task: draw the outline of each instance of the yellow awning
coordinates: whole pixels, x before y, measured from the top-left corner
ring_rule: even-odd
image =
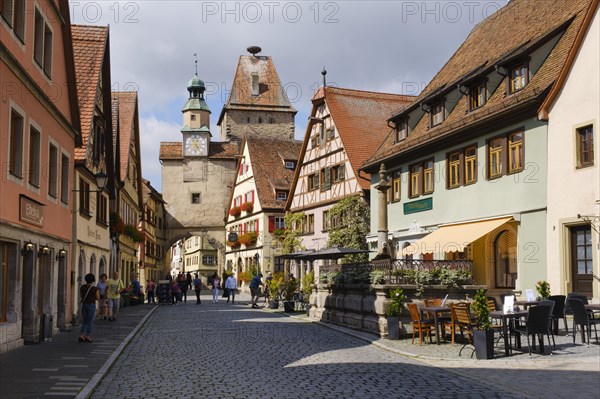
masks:
[[[512,220],[512,217],[493,219],[443,226],[402,250],[403,255],[413,255],[427,253],[449,252],[464,251],[464,247],[505,223]]]

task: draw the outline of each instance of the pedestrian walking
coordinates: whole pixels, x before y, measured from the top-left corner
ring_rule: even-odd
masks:
[[[190,272],[187,272],[186,275],[187,288],[190,289],[192,289],[192,280],[193,282],[192,276]]]
[[[120,295],[124,288],[124,285],[122,281],[119,277],[119,273],[115,271],[113,274],[113,278],[107,280],[107,297],[108,303],[109,321],[116,321],[116,315],[118,312],[120,304]]]
[[[182,301],[186,303],[187,303],[187,297],[188,285],[187,281],[185,277],[181,272],[179,277],[178,275],[178,280],[177,282],[179,287],[180,293],[180,302]]]
[[[252,308],[258,308],[257,302],[260,296],[260,288],[263,284],[262,279],[263,276],[260,272],[259,274],[253,277],[249,285],[249,287],[251,291],[251,304]]]
[[[151,280],[147,280],[146,288],[146,292],[148,299],[148,304],[153,303],[151,304],[155,304],[155,296],[156,284],[154,280],[150,279]]]
[[[265,290],[264,288],[265,296],[265,305],[269,307],[269,303],[271,295],[270,288],[270,284],[273,279],[273,277],[272,272],[269,271],[265,280]]]
[[[218,303],[219,296],[220,280],[216,272],[212,275],[212,279],[213,303]]]
[[[237,287],[237,282],[236,278],[232,275],[230,275],[227,279],[225,283],[225,287],[228,291],[229,295],[227,299],[227,303],[229,303],[230,298],[233,304],[235,304],[235,295]]]
[[[100,276],[100,281],[96,285],[99,291],[99,299],[98,303],[99,313],[99,318],[104,319],[102,320],[107,320],[108,314],[108,304],[106,295],[107,287],[108,289],[107,282],[107,276],[104,272]]]
[[[201,280],[196,272],[193,282],[195,292],[197,301],[196,304],[201,304],[200,294],[201,292],[201,284],[202,286]]]
[[[97,287],[92,284],[96,281],[94,274],[89,273],[85,277],[86,284],[85,284],[80,287],[80,294],[82,298],[82,322],[80,328],[79,342],[92,342],[91,336],[96,308],[96,301],[100,299],[99,291]]]
[[[171,282],[170,290],[171,292],[172,305],[176,305],[179,302],[181,302],[181,292],[180,287],[175,280]]]

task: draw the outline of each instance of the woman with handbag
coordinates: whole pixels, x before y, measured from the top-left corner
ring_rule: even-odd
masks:
[[[81,303],[81,310],[82,322],[80,328],[79,342],[92,342],[91,336],[96,308],[96,303],[100,298],[99,289],[92,284],[96,281],[93,274],[90,273],[85,276],[86,283],[80,287],[80,294],[82,298]]]

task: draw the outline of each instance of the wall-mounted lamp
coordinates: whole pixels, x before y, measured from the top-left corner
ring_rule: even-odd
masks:
[[[34,248],[34,244],[30,241],[29,241],[25,243],[22,250],[21,251],[21,255],[23,256],[27,254],[28,253],[32,252]]]
[[[46,255],[50,253],[50,248],[46,245],[45,245],[41,247],[40,248],[38,252],[38,257]]]
[[[425,103],[421,103],[420,106],[423,111],[427,113],[429,113],[431,109],[431,107],[430,105]]]
[[[57,254],[56,259],[58,261],[67,256],[67,251],[63,248],[64,249],[60,249]]]
[[[94,175],[96,182],[97,190],[71,190],[74,192],[86,191],[87,192],[102,192],[106,186],[109,177],[106,173],[102,172],[99,172]]]

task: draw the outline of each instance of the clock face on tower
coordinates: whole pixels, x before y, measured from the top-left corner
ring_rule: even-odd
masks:
[[[191,135],[186,138],[185,145],[185,154],[189,156],[193,156],[206,155],[207,153],[207,141],[205,137],[198,135]]]

